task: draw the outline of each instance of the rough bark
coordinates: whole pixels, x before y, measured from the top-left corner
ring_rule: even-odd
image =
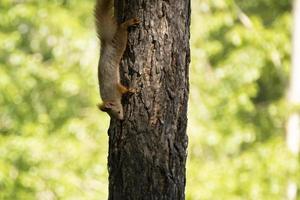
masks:
[[[126,200],[157,199],[180,200],[185,199],[185,169],[188,139],[186,134],[187,120],[187,107],[189,87],[188,78],[188,68],[190,61],[189,39],[190,35],[190,0],[178,0],[174,1],[164,0],[125,0],[123,1],[115,1],[115,11],[120,22],[133,17],[139,17],[142,21],[139,27],[130,29],[128,46],[121,63],[120,71],[123,84],[128,85],[137,89],[136,93],[123,99],[125,121],[111,120],[109,131],[109,155],[108,159],[109,177],[109,200]]]

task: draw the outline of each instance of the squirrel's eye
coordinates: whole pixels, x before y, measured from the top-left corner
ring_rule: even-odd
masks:
[[[118,115],[119,114],[122,112],[118,111]]]

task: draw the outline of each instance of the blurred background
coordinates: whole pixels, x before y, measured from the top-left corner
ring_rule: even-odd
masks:
[[[190,92],[188,133],[189,137],[186,196],[187,200],[245,200],[249,199],[262,200],[286,199],[289,184],[296,186],[300,183],[298,157],[289,152],[286,142],[285,126],[289,111],[286,101],[291,64],[292,4],[291,0],[192,0],[191,46],[192,60],[190,67]],[[95,109],[99,99],[96,71],[98,59],[98,41],[95,34],[93,18],[93,0],[0,0],[0,200],[57,200],[86,200],[107,199],[107,131],[109,124],[109,117]]]

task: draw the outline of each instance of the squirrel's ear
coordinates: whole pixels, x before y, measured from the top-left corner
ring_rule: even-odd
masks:
[[[105,107],[105,104],[98,104],[97,106],[101,111],[106,112],[107,112],[108,109]]]
[[[97,107],[100,109],[98,110],[104,111],[104,104],[97,104]]]

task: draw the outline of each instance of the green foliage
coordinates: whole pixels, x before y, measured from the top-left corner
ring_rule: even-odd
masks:
[[[190,111],[190,118],[189,134],[192,139],[190,144],[187,186],[188,199],[284,199],[286,194],[287,182],[300,176],[298,162],[287,152],[284,141],[284,123],[286,115],[285,96],[288,80],[290,62],[291,2],[286,0],[278,2],[262,0],[250,1],[198,1],[193,1],[192,48]]]
[[[258,145],[254,148],[236,156],[222,156],[216,160],[206,155],[208,157],[203,157],[200,155],[194,157],[193,152],[190,158],[190,166],[189,173],[194,174],[187,180],[194,183],[193,187],[188,187],[188,199],[263,199],[284,199],[288,178],[292,178],[295,173],[295,169],[299,169],[298,163],[291,157],[287,156],[288,154],[281,141],[277,139],[268,142],[263,145]],[[199,162],[191,162],[197,158]]]
[[[42,0],[0,0],[0,136],[0,199],[8,200],[25,199],[107,199],[107,171],[106,166],[108,117],[94,109],[98,99],[96,70],[98,47],[92,20],[92,8],[94,1]],[[284,141],[284,122],[286,114],[286,107],[284,101],[288,78],[290,61],[291,1],[285,0],[276,1],[266,0],[245,1],[239,0],[193,0],[192,5],[192,38],[191,43],[192,53],[189,122],[188,132],[190,139],[187,172],[187,199],[195,200],[200,199],[284,199],[288,180],[299,180],[299,162],[287,152]]]
[[[98,112],[96,108],[98,89],[96,77],[96,70],[98,46],[93,27],[92,17],[93,1],[1,1],[0,24],[0,89],[1,93],[0,98],[0,199],[100,199],[105,199],[107,195],[107,172],[106,168],[107,138],[106,130],[108,125],[108,118]]]

